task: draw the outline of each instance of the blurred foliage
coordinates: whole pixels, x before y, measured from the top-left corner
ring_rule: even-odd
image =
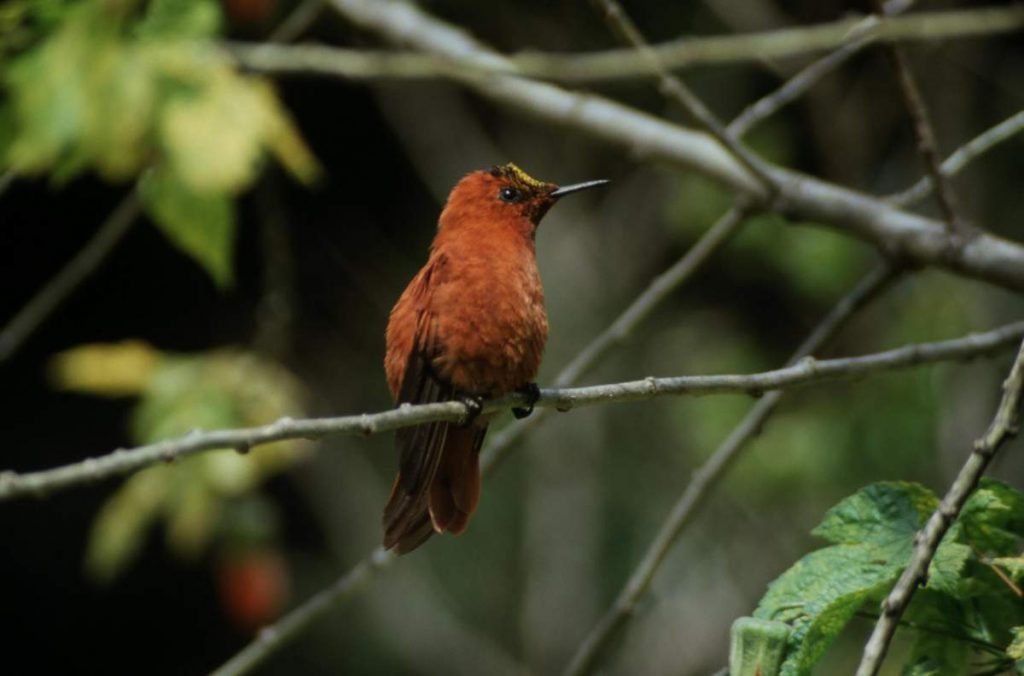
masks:
[[[220,286],[231,284],[235,218],[232,199],[254,182],[265,155],[272,155],[296,177],[307,184],[316,178],[319,168],[268,82],[239,74],[228,56],[212,42],[221,26],[220,7],[214,0],[164,0],[107,2],[88,0],[77,3],[17,3],[0,13],[4,50],[16,52],[0,73],[9,97],[0,106],[0,168],[27,175],[48,173],[58,185],[91,168],[110,181],[120,182],[142,176],[141,193],[149,214],[173,244],[199,262]],[[31,27],[52,24],[52,29],[30,40]]]
[[[293,375],[279,365],[249,352],[222,350],[188,356],[162,353],[137,340],[113,345],[83,345],[55,356],[50,373],[56,385],[62,389],[106,396],[135,395],[139,400],[131,415],[131,437],[141,445],[184,434],[194,429],[244,427],[268,423],[285,415],[301,415],[305,409],[303,388]],[[98,512],[89,540],[85,566],[92,577],[106,583],[124,570],[140,550],[149,529],[159,521],[165,522],[168,545],[177,556],[193,561],[208,548],[216,537],[229,546],[264,543],[276,537],[276,522],[272,505],[251,496],[268,477],[288,469],[305,455],[306,442],[287,440],[259,447],[243,455],[234,451],[206,453],[168,465],[152,467],[131,476]]]
[[[833,507],[813,533],[833,544],[805,556],[769,586],[754,615],[761,619],[790,624],[786,658],[777,673],[786,676],[809,675],[830,644],[862,607],[875,608],[910,560],[915,536],[940,503],[932,492],[916,483],[884,482],[871,484]],[[1015,649],[1011,642],[1015,630],[1024,620],[1024,609],[1016,589],[994,570],[990,558],[1018,554],[1024,538],[1024,494],[1003,483],[986,479],[971,497],[939,547],[929,569],[925,588],[915,595],[905,617],[918,637],[903,673],[915,676],[964,673],[971,652],[980,648],[1008,665]]]
[[[438,213],[422,186],[450,183],[479,163],[519,161],[554,179],[614,178],[612,189],[554,209],[536,241],[553,328],[541,380],[543,384],[728,208],[732,197],[716,183],[527,119],[443,83],[395,83],[369,87],[296,77],[281,88],[333,183],[317,194],[261,182],[252,205],[235,206],[271,157],[308,182],[316,166],[268,83],[238,73],[214,41],[230,31],[215,0],[8,0],[0,4],[0,168],[49,179],[62,206],[44,205],[39,184],[18,182],[3,201],[38,200],[24,219],[25,229],[55,237],[36,214],[88,228],[95,217],[69,183],[90,171],[108,181],[136,183],[148,213],[164,234],[223,286],[237,269],[236,293],[218,297],[155,274],[140,275],[122,310],[92,306],[50,338],[65,346],[116,334],[115,314],[159,345],[236,342],[275,307],[287,319],[288,363],[331,412],[374,410],[387,404],[379,361],[388,309],[422,257]],[[360,604],[326,619],[267,672],[472,673],[473,643],[508,655],[521,672],[556,673],[634,568],[690,476],[752,405],[746,397],[720,396],[608,406],[554,418],[488,480],[480,510],[464,537],[436,539],[384,581],[363,590]],[[896,476],[942,487],[961,460],[965,437],[984,428],[1005,364],[1001,358],[897,373],[788,393],[777,413],[721,483],[673,550],[607,666],[609,673],[713,673],[725,662],[728,625],[758,602],[766,583],[816,545],[803,535],[828,506],[872,481]],[[252,626],[271,617],[283,594],[282,559],[306,566],[294,578],[297,593],[307,598],[378,543],[379,511],[395,468],[388,437],[331,441],[352,452],[315,454],[312,468],[270,501],[261,482],[296,459],[287,449],[214,452],[143,472],[125,481],[102,509],[91,533],[87,565],[94,578],[112,580],[159,529],[177,556],[212,558],[224,604],[239,625]],[[776,367],[876,257],[870,246],[830,231],[759,215],[586,378],[592,383],[654,375],[743,372]],[[872,47],[744,138],[765,158],[875,195],[916,181],[922,168],[888,62]],[[62,388],[111,397],[138,396],[129,429],[138,443],[199,428],[255,424],[304,410],[293,378],[236,377],[243,351],[177,355],[130,343],[77,348],[53,360],[53,378]],[[983,620],[1003,618],[991,640],[1024,671],[1024,625],[1005,581],[1024,585],[1013,498],[988,486],[942,551],[934,588],[919,589],[908,620],[943,633],[900,629],[891,657],[911,674],[945,674],[977,650],[946,635],[980,635]],[[910,484],[887,484],[856,495],[826,518],[821,535],[831,543],[782,576],[770,595],[793,630],[790,659],[809,664],[853,617],[865,615],[907,549],[908,533],[935,498]],[[828,354],[854,354],[991,327],[1024,310],[1020,297],[944,273],[914,270],[846,327]],[[1020,41],[979,39],[908,45],[944,153],[1022,106]],[[603,49],[617,44],[586,3],[488,3],[448,0],[423,4],[504,49]],[[628,9],[652,39],[745,32],[838,18],[850,10],[847,3],[714,3],[632,3]],[[964,214],[984,227],[1018,238],[1020,139],[974,163],[956,182]],[[148,598],[91,634],[79,623],[60,640],[86,643],[105,663],[151,656],[167,635],[147,623],[157,616],[185,630],[198,628],[194,607],[155,606]],[[723,119],[772,89],[804,61],[688,70],[682,76]],[[50,583],[67,572],[47,548],[12,547],[9,559],[35,597],[49,594],[73,622],[96,608],[67,608],[66,589]],[[164,673],[207,670],[239,646],[234,634],[155,664]],[[645,80],[585,87],[663,117],[677,114]],[[76,453],[116,444],[80,405],[57,443]],[[232,266],[236,218],[262,219],[273,212],[287,246],[262,244],[247,224],[247,266]],[[368,36],[325,12],[302,38],[361,48]],[[845,629],[817,665],[818,673],[850,673],[864,641]],[[25,396],[32,422],[11,445],[35,450],[40,420],[64,420]],[[33,540],[67,502],[53,500],[24,529]],[[1008,451],[994,471],[1018,482],[1021,455]],[[53,459],[11,451],[4,466],[34,468]],[[154,253],[137,241],[120,255],[147,268]],[[41,611],[34,632],[53,645],[53,623]],[[385,105],[387,91],[414,113],[403,118]],[[267,275],[260,262],[285,259],[286,275]],[[135,643],[102,640],[113,626]],[[469,642],[444,631],[461,621]],[[50,265],[39,245],[29,265]],[[411,579],[395,602],[394,580]],[[202,669],[180,666],[201,655]],[[993,549],[964,550],[978,540]],[[58,537],[75,542],[67,524]]]

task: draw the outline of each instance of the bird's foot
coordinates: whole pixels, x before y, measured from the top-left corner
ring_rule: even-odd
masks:
[[[530,383],[518,391],[527,398],[527,406],[523,407],[516,407],[512,408],[512,412],[516,419],[522,419],[527,417],[533,412],[535,404],[540,397],[540,389],[536,383]]]
[[[457,399],[466,407],[467,411],[466,416],[461,426],[467,427],[472,424],[483,411],[483,404],[484,398],[478,395],[462,394]]]

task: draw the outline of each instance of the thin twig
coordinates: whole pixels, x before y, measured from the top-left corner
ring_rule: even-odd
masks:
[[[941,170],[944,176],[954,176],[976,159],[996,146],[1024,130],[1024,109],[996,125],[986,130],[953,152],[942,164]],[[930,176],[924,176],[909,188],[886,198],[889,202],[899,206],[906,206],[914,204],[927,197],[934,188],[934,184]]]
[[[622,340],[659,304],[703,266],[729,239],[743,219],[744,209],[737,206],[722,216],[680,260],[656,278],[651,283],[610,326],[587,345],[555,378],[556,386],[562,387],[570,385],[604,356],[610,348]],[[302,604],[285,618],[292,630],[285,636],[280,636],[276,625],[270,625],[268,638],[261,635],[227,663],[238,666],[230,674],[246,673],[323,613],[318,595]],[[481,459],[481,471],[486,476],[493,471],[519,438],[536,427],[551,413],[552,409],[539,409],[528,419],[506,427],[493,437]],[[365,570],[367,576],[399,559],[393,556],[384,557],[378,548],[340,578],[343,582],[358,570]],[[330,605],[339,602],[353,587],[339,583],[334,586],[340,588],[330,598]]]
[[[323,0],[302,0],[298,6],[278,25],[268,37],[268,41],[272,43],[283,43],[292,42],[305,32],[316,20],[324,8]]]
[[[699,65],[716,65],[743,62],[761,62],[833,50],[842,46],[869,21],[865,36],[880,42],[930,41],[1018,31],[1024,28],[1024,8],[1015,5],[1007,7],[992,7],[935,12],[920,12],[902,17],[888,17],[878,22],[853,17],[827,23],[760,32],[707,37],[691,36],[651,46],[659,60],[672,71]],[[615,49],[598,52],[564,55],[545,53],[523,53],[512,57],[512,62],[520,74],[548,80],[567,82],[587,82],[637,78],[648,74],[646,58],[630,49]]]
[[[727,131],[735,138],[742,138],[751,128],[801,96],[828,74],[836,69],[864,48],[877,40],[877,27],[883,19],[876,15],[871,15],[861,20],[849,33],[840,47],[810,64],[791,77],[778,88],[745,108],[727,127]],[[896,15],[910,8],[912,1],[902,0],[890,0],[885,5],[884,16]]]
[[[761,184],[766,194],[762,196],[767,202],[778,193],[778,187],[761,160],[731,135],[717,117],[685,84],[681,79],[675,76],[666,68],[637,27],[616,0],[593,0],[594,4],[602,10],[605,18],[614,31],[643,56],[651,72],[658,78],[659,88],[663,95],[678,103],[730,152]]]
[[[977,648],[993,655],[1005,657],[1006,653],[1003,648],[993,643],[964,634],[960,634],[940,627],[932,627],[908,620],[900,620],[898,625],[922,632],[946,637],[960,642],[967,643]],[[860,610],[855,613],[857,617],[877,622],[879,615]]]
[[[612,345],[622,342],[664,299],[702,267],[710,256],[732,238],[744,221],[748,211],[745,206],[738,205],[733,207],[717,220],[699,240],[677,262],[653,279],[648,286],[619,316],[568,363],[554,380],[554,387],[568,387],[577,381]]]
[[[369,557],[358,564],[343,576],[273,624],[260,630],[255,639],[242,650],[213,672],[213,676],[235,676],[249,672],[332,608],[337,600],[354,592],[379,568],[388,565],[395,556],[379,548]]]
[[[899,210],[877,198],[773,165],[770,172],[780,186],[786,214],[813,224],[822,224],[868,241],[892,256],[906,257],[910,263],[943,266],[960,274],[1024,290],[1024,246],[983,232],[958,245],[939,221]],[[595,95],[570,92],[556,86],[519,77],[494,75],[484,78],[471,74],[457,79],[466,87],[510,110],[516,110],[626,146],[634,155],[693,169],[755,198],[763,191],[745,168],[713,138]],[[506,64],[507,59],[454,26],[430,16],[417,7],[401,0],[383,3],[366,0],[327,0],[330,5],[359,27],[378,33],[391,42],[418,48],[427,53],[447,58]]]
[[[933,513],[922,531],[917,534],[910,561],[882,605],[879,619],[865,648],[855,676],[873,676],[878,673],[901,616],[910,602],[916,587],[926,579],[927,570],[944,535],[956,519],[969,496],[975,489],[989,464],[1004,442],[1017,433],[1021,404],[1021,391],[1024,384],[1024,343],[1022,343],[1008,376],[1003,384],[1003,396],[993,419],[984,435],[975,441],[969,456],[938,507]]]
[[[938,151],[933,127],[930,121],[927,106],[915,80],[908,61],[901,47],[895,44],[888,44],[887,50],[895,70],[905,106],[912,121],[912,125],[918,149],[924,163],[926,172],[936,189],[935,196],[950,232],[964,234],[964,226],[957,212],[956,201],[953,189],[948,178],[941,170]],[[874,0],[879,13],[884,13],[883,0]]]
[[[612,605],[582,642],[564,672],[568,676],[578,676],[590,672],[607,643],[633,613],[640,599],[647,590],[657,571],[684,528],[710,490],[750,440],[762,429],[765,422],[775,409],[782,395],[778,390],[765,395],[735,428],[704,464],[696,470],[686,488]],[[810,355],[819,350],[851,316],[884,289],[896,276],[894,268],[886,262],[871,272],[847,294],[815,328],[790,358],[789,364],[807,363]]]
[[[565,411],[586,406],[652,399],[665,396],[724,394],[744,394],[759,396],[765,393],[843,379],[853,379],[928,363],[969,359],[998,350],[1024,334],[1024,320],[986,332],[938,342],[914,344],[870,355],[822,360],[807,358],[784,368],[755,374],[657,377],[611,384],[572,388],[542,389],[535,406]],[[244,452],[254,447],[286,439],[318,439],[340,435],[369,435],[437,420],[461,422],[470,414],[466,404],[459,400],[439,403],[404,406],[384,412],[328,418],[300,419],[283,418],[264,426],[203,432],[198,430],[186,436],[112,453],[50,470],[24,474],[7,471],[0,473],[0,501],[30,496],[42,496],[71,487],[137,471],[153,464],[168,462],[204,451],[233,448]],[[483,403],[483,413],[491,413],[528,404],[524,394],[516,393]]]
[[[12,185],[15,178],[15,174],[13,170],[8,170],[0,174],[0,195],[4,194],[8,188]]]
[[[91,275],[133,224],[142,210],[136,191],[131,191],[108,217],[85,246],[48,282],[33,297],[0,331],[0,364],[10,358],[20,347],[28,336],[86,279]]]
[[[289,31],[284,40],[273,34],[269,42],[260,44],[227,43],[245,67],[272,73],[318,72],[353,79],[413,79],[451,77],[453,69],[475,72],[477,76],[496,73],[513,74],[563,82],[587,82],[649,76],[649,65],[633,50],[619,49],[588,54],[565,55],[531,52],[511,56],[501,62],[429,58],[418,52],[328,48],[313,44],[302,44],[287,50],[274,49],[273,42],[286,42],[295,37],[295,31]],[[651,46],[659,59],[671,70],[700,65],[744,62],[791,57],[839,48],[844,52],[852,39],[880,42],[951,39],[1018,31],[1024,28],[1024,13],[1013,7],[962,10],[954,12],[922,12],[907,17],[878,20],[874,15],[806,27],[798,27],[766,32],[715,36],[688,36],[683,40]]]

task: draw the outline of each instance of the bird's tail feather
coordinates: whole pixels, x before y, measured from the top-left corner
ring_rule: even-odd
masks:
[[[412,551],[428,539],[434,532],[458,534],[464,531],[479,501],[480,483],[479,452],[486,433],[486,426],[471,426],[465,427],[450,425],[446,433],[440,460],[434,468],[434,475],[429,480],[429,489],[421,495],[411,495],[404,489],[405,483],[400,473],[396,480],[384,512],[385,539],[384,546],[402,554]]]

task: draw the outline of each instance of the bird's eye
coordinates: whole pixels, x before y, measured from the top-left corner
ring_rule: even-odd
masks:
[[[503,187],[499,193],[499,198],[505,202],[510,203],[520,202],[522,195],[519,190],[513,187]]]

